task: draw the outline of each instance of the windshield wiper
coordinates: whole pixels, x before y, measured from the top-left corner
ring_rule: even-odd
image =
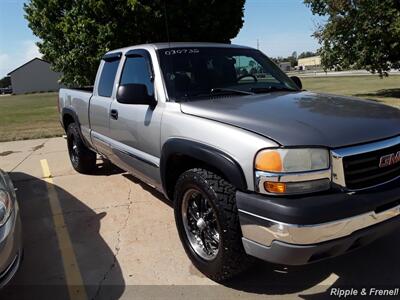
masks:
[[[268,93],[278,91],[297,91],[297,90],[285,87],[282,87],[270,86],[268,87],[254,87],[250,89],[251,92],[258,93]]]
[[[208,98],[214,96],[235,95],[254,95],[254,93],[253,92],[240,90],[224,88],[212,88],[209,93],[205,93],[203,92],[195,94],[187,94],[183,97],[181,97],[180,101],[190,101],[190,99],[199,98]]]
[[[255,93],[251,92],[240,90],[225,88],[212,88],[210,92],[210,95],[255,95],[253,94]]]

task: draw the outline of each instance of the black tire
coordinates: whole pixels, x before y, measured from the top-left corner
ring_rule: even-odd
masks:
[[[67,133],[67,141],[69,156],[73,167],[77,172],[87,174],[91,172],[96,169],[96,153],[87,148],[81,138],[76,123],[72,123],[68,126]]]
[[[219,282],[227,280],[233,277],[248,268],[252,260],[245,253],[241,239],[242,235],[240,227],[235,198],[236,189],[231,184],[221,177],[210,171],[203,169],[196,168],[184,172],[179,178],[175,187],[174,202],[175,220],[180,239],[187,254],[195,266],[205,275],[215,281]],[[184,226],[185,218],[182,214],[186,207],[183,207],[184,200],[189,190],[198,189],[207,199],[215,213],[216,221],[218,225],[219,233],[218,237],[219,245],[216,256],[211,260],[207,260],[202,257],[196,251],[189,240],[188,234]],[[189,207],[186,219],[189,219]],[[190,224],[188,220],[186,224]]]

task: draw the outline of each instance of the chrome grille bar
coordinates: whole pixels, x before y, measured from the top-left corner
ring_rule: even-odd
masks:
[[[379,161],[381,156],[400,151],[400,135],[393,138],[381,141],[355,146],[342,148],[331,151],[332,171],[332,181],[338,185],[350,191],[356,191],[374,187],[384,184],[397,179],[400,177],[400,165],[397,164],[383,168],[379,168]]]

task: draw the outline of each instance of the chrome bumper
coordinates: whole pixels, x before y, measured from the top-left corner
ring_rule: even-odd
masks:
[[[394,207],[379,213],[371,212],[344,219],[325,223],[310,225],[304,225],[288,224],[276,221],[239,209],[239,212],[259,220],[262,225],[256,224],[250,224],[242,223],[241,228],[244,238],[258,243],[267,247],[271,245],[274,240],[291,244],[302,245],[316,244],[348,236],[357,231],[380,223],[400,215],[400,205]]]
[[[0,289],[7,285],[13,278],[18,270],[20,266],[22,257],[22,249],[21,252],[17,253],[10,264],[0,275]]]

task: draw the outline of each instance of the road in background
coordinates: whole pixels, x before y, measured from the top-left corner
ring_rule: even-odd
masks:
[[[310,77],[332,77],[353,76],[378,76],[378,74],[374,74],[366,70],[359,70],[337,71],[329,71],[325,72],[322,70],[309,70],[307,71],[295,71],[287,72],[288,77],[289,76]],[[396,76],[396,75],[400,75],[400,70],[392,70],[389,72],[389,76],[393,75]]]

